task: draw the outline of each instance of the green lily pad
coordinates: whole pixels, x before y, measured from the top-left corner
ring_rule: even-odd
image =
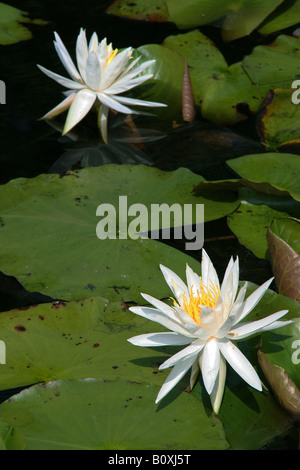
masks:
[[[274,219],[268,228],[267,239],[269,252],[276,285],[278,292],[283,294],[300,302],[300,220],[289,218],[284,218],[282,219]]]
[[[260,34],[268,35],[272,33],[283,29],[288,28],[299,23],[300,13],[300,0],[285,0],[274,12],[269,15],[259,28],[258,30]]]
[[[140,86],[132,93],[140,99],[159,102],[167,105],[167,107],[155,108],[149,111],[155,114],[156,128],[164,129],[168,129],[174,121],[182,121],[181,112],[182,108],[181,99],[182,82],[184,73],[185,62],[183,57],[175,51],[173,51],[156,44],[149,44],[140,47],[133,52],[133,58],[140,56],[139,64],[149,60],[156,60],[147,70],[147,73],[154,75],[144,84]]]
[[[106,10],[107,13],[120,17],[124,17],[133,20],[144,20],[156,22],[166,22],[170,21],[168,11],[165,2],[161,0],[152,0],[151,3],[147,0],[135,0],[134,2],[130,2],[122,0],[115,0]]]
[[[241,244],[252,251],[258,258],[267,259],[269,258],[267,239],[267,233],[268,227],[274,218],[279,217],[285,217],[289,215],[283,212],[279,212],[264,205],[256,205],[250,204],[246,201],[242,201],[238,209],[232,214],[227,217],[227,222],[230,229],[235,235]]]
[[[184,56],[188,64],[194,95],[195,104],[201,112],[203,117],[213,123],[219,125],[226,125],[233,124],[247,119],[249,112],[253,113],[257,113],[269,90],[266,86],[257,87],[252,83],[244,69],[241,62],[228,66],[228,65],[222,54],[211,40],[198,30],[194,30],[184,34],[179,34],[175,36],[170,36],[164,40],[163,46],[178,52]]]
[[[292,323],[274,332],[271,331],[264,333],[261,350],[267,357],[270,362],[284,369],[288,375],[295,383],[298,388],[300,388],[299,366],[300,362],[300,318],[294,318]]]
[[[249,155],[226,161],[227,163],[237,174],[243,178],[259,184],[266,183],[271,185],[276,190],[281,191],[283,196],[287,193],[293,198],[298,201],[300,201],[300,184],[299,180],[300,162],[300,155],[277,153],[267,153],[263,154]]]
[[[0,421],[0,450],[25,450],[25,439],[22,433],[18,430],[12,425]]]
[[[47,24],[47,22],[42,20],[32,20],[28,18],[27,13],[4,3],[0,3],[0,45],[6,45],[13,44],[23,40],[28,40],[33,37],[31,31],[23,25],[23,23],[32,24],[41,24],[39,25]]]
[[[27,450],[127,450],[177,449],[192,450],[226,450],[228,446],[220,421],[213,416],[208,416],[203,406],[187,394],[182,394],[166,406],[156,408],[152,398],[158,393],[159,388],[153,385],[132,383],[120,381],[110,382],[97,379],[87,379],[74,381],[56,381],[43,386],[37,385],[16,395],[0,405],[1,419],[8,423],[12,423],[24,434]],[[117,458],[116,452],[111,458]]]
[[[292,103],[291,98],[293,91],[292,89],[280,89],[269,92],[269,96],[259,116],[258,123],[258,127],[263,141],[267,149],[271,151],[277,149],[283,151],[286,146],[297,145],[300,147],[300,133],[299,129],[300,111],[300,107]]]
[[[114,303],[100,297],[93,297],[78,301],[50,303],[3,312],[0,317],[1,340],[6,344],[6,364],[1,365],[0,389],[3,390],[61,379],[73,379],[93,377],[111,380],[118,378],[140,382],[146,382],[158,385],[163,383],[167,373],[157,372],[158,364],[162,362],[165,348],[150,351],[145,348],[135,348],[126,339],[138,334],[142,334],[151,327],[151,331],[161,331],[161,326],[141,318],[129,311],[127,306],[118,302]]]
[[[269,45],[258,46],[254,48],[251,54],[246,56],[243,60],[243,66],[253,83],[257,85],[268,85],[270,89],[279,88],[290,88],[293,82],[300,75],[300,38],[293,37],[285,35],[280,35],[274,42]]]
[[[0,247],[1,269],[5,274],[12,275],[30,292],[40,292],[54,299],[67,300],[84,298],[90,295],[100,295],[112,300],[139,301],[139,290],[152,291],[153,295],[160,298],[166,295],[167,288],[161,279],[159,264],[164,264],[180,274],[184,272],[186,261],[195,266],[195,260],[156,239],[132,238],[135,232],[141,230],[135,220],[139,213],[125,220],[126,208],[120,206],[119,196],[127,196],[128,209],[135,204],[142,204],[148,216],[155,214],[152,204],[179,204],[182,209],[184,204],[194,204],[193,215],[196,224],[195,204],[204,204],[205,221],[221,218],[234,210],[238,204],[235,198],[221,193],[219,199],[196,197],[191,192],[200,177],[185,169],[167,172],[140,165],[108,165],[95,168],[88,168],[62,176],[56,175],[43,175],[30,179],[21,178],[11,181],[0,188],[1,196],[0,214],[1,218],[0,237]],[[103,204],[111,204],[112,223],[106,227],[104,213],[96,215],[97,207]],[[102,227],[105,239],[99,239],[95,230],[100,222]],[[149,230],[157,230],[163,224],[157,225],[148,223]],[[174,220],[170,217],[170,226],[174,225]],[[114,219],[114,207],[117,213]],[[132,223],[138,226],[132,228]]]
[[[261,24],[262,22],[283,0],[265,0],[263,3],[258,0],[238,0],[234,2],[231,0],[219,1],[221,0],[187,0],[183,2],[180,0],[166,0],[167,5],[170,17],[180,29],[187,29],[196,27],[207,24],[225,17],[222,26],[222,36],[225,41],[231,41],[249,34]]]

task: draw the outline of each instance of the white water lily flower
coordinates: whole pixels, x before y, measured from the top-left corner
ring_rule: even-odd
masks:
[[[103,140],[107,142],[107,120],[109,109],[126,114],[134,113],[128,106],[132,105],[156,107],[166,106],[165,104],[129,98],[120,95],[150,79],[154,75],[150,74],[139,75],[153,64],[156,60],[149,60],[136,67],[140,57],[134,60],[130,59],[134,50],[130,47],[119,53],[117,49],[113,50],[112,45],[108,45],[105,37],[99,44],[97,34],[93,33],[88,45],[85,30],[81,29],[77,39],[76,49],[77,69],[59,36],[55,31],[55,39],[54,44],[59,57],[71,78],[67,78],[50,71],[42,66],[37,65],[45,74],[71,91],[65,92],[66,98],[57,106],[45,115],[42,119],[49,119],[56,116],[69,108],[63,134],[67,133],[80,121],[84,118],[97,100],[100,104],[98,119],[98,124],[101,129]]]
[[[156,403],[162,399],[178,382],[191,367],[190,388],[194,386],[200,367],[205,388],[209,394],[214,411],[218,413],[224,392],[226,373],[226,361],[250,385],[261,392],[262,388],[261,380],[253,367],[248,360],[235,345],[234,341],[245,338],[256,333],[281,327],[287,325],[291,321],[277,321],[289,311],[283,310],[256,321],[240,323],[258,303],[272,282],[272,278],[259,287],[245,300],[247,282],[238,292],[239,270],[238,257],[235,262],[231,258],[227,267],[221,287],[217,274],[211,261],[206,252],[202,249],[202,261],[201,268],[202,274],[201,278],[187,265],[186,270],[187,285],[173,272],[164,266],[160,266],[162,272],[176,299],[172,307],[146,294],[142,294],[145,300],[155,307],[135,307],[129,308],[132,312],[148,319],[159,323],[172,332],[165,332],[144,334],[130,338],[128,341],[137,346],[152,347],[171,345],[188,345],[186,347],[165,361],[158,369],[164,369],[174,366],[158,394]]]

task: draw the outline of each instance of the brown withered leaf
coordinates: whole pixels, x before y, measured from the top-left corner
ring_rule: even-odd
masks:
[[[276,288],[279,293],[295,300],[300,303],[300,256],[291,246],[272,231],[269,226],[267,233],[267,239],[273,273],[275,277]]]
[[[282,367],[272,364],[264,353],[259,349],[257,355],[259,364],[268,382],[271,389],[279,403],[296,421],[300,422],[300,390]]]

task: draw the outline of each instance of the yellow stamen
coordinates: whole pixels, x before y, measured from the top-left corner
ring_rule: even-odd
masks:
[[[114,58],[117,54],[118,53],[118,49],[114,49],[116,50],[111,50],[108,56],[107,57],[105,66],[107,66]],[[107,51],[109,47],[110,46],[107,46]]]
[[[209,287],[202,284],[201,277],[200,279],[200,288],[197,292],[197,296],[193,293],[191,287],[190,298],[188,302],[187,298],[185,294],[183,296],[183,305],[184,309],[194,320],[200,327],[201,324],[200,318],[201,310],[200,305],[209,307],[214,308],[220,294],[219,286],[215,286],[211,281]]]

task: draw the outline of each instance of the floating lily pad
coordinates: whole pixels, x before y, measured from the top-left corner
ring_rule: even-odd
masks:
[[[300,0],[285,0],[274,12],[270,14],[259,28],[259,33],[266,35],[271,34],[274,32],[290,27],[299,23],[300,13]]]
[[[153,0],[150,2],[147,0],[136,0],[132,2],[121,0],[116,0],[107,8],[106,12],[113,15],[127,18],[133,20],[144,20],[156,22],[166,22],[170,21],[168,11],[165,2],[162,0]]]
[[[157,385],[162,384],[166,376],[166,372],[157,372],[159,363],[164,360],[165,348],[150,351],[145,348],[136,349],[127,341],[129,337],[144,333],[151,327],[151,331],[161,331],[161,326],[154,323],[149,326],[149,322],[131,313],[126,305],[119,302],[114,303],[100,297],[92,297],[84,300],[69,302],[60,302],[45,304],[3,312],[0,317],[1,331],[1,340],[5,342],[7,361],[1,367],[0,390],[8,389],[61,379],[73,379],[93,377],[111,380],[118,378],[140,382],[146,382]]]
[[[249,76],[252,82],[257,85],[268,85],[270,89],[279,88],[290,88],[293,82],[300,75],[300,37],[298,38],[285,35],[280,35],[274,42],[269,45],[264,45],[255,47],[250,55],[245,56],[243,60],[243,67]]]
[[[26,27],[22,24],[45,24],[48,22],[41,20],[32,20],[28,17],[28,13],[25,12],[4,3],[0,3],[0,45],[6,45],[13,44],[23,40],[27,40],[33,38],[31,31]]]
[[[170,17],[180,29],[187,29],[196,27],[210,23],[225,17],[222,26],[222,35],[224,40],[231,41],[249,34],[261,24],[262,22],[283,0],[265,0],[263,3],[258,0],[238,0],[234,2],[231,0],[218,1],[220,0],[187,0],[183,3],[182,0],[166,0],[167,5]]]
[[[170,128],[173,122],[182,120],[181,114],[182,106],[181,98],[182,82],[184,73],[185,63],[184,58],[175,51],[173,51],[156,44],[150,44],[139,47],[133,53],[134,58],[140,56],[139,64],[149,60],[156,60],[147,70],[147,73],[154,75],[146,83],[138,87],[133,93],[140,99],[159,102],[167,105],[167,107],[156,108],[149,111],[154,114],[156,123],[154,127],[163,129]]]
[[[56,381],[43,386],[37,385],[16,395],[0,405],[0,412],[3,420],[16,426],[24,434],[27,450],[127,450],[175,449],[194,450],[223,450],[229,448],[220,421],[213,416],[208,416],[202,405],[187,394],[182,394],[165,407],[160,407],[157,411],[153,399],[160,389],[156,386],[119,381],[109,382],[98,379],[86,379],[74,381]],[[117,457],[116,452],[112,457]]]
[[[266,146],[270,151],[278,149],[283,151],[285,147],[291,145],[300,147],[300,132],[299,128],[300,112],[300,107],[292,103],[291,99],[293,91],[292,89],[281,89],[270,92],[259,116],[258,122],[258,126],[262,139]]]
[[[264,154],[249,155],[226,161],[227,163],[237,174],[243,178],[259,184],[266,183],[271,185],[276,190],[281,191],[283,196],[287,193],[293,198],[298,201],[300,201],[300,183],[299,179],[300,163],[300,156],[298,155],[281,153],[268,153]]]
[[[249,113],[257,113],[269,90],[266,86],[258,87],[252,83],[244,69],[241,62],[229,66],[221,53],[212,41],[198,30],[194,30],[187,33],[174,36],[168,36],[162,45],[183,55],[188,63],[194,95],[195,103],[204,118],[218,125],[227,125],[236,123],[247,119]]]
[[[1,187],[1,207],[0,247],[1,269],[5,274],[12,275],[30,292],[40,292],[55,299],[66,300],[83,298],[89,295],[101,295],[111,300],[138,301],[141,289],[151,291],[155,297],[164,297],[167,289],[161,278],[158,264],[165,264],[176,272],[183,273],[187,262],[196,264],[192,258],[157,240],[133,237],[136,232],[141,230],[136,220],[142,207],[149,219],[155,212],[150,205],[165,203],[171,207],[174,203],[183,208],[185,204],[193,204],[192,212],[196,223],[195,204],[204,204],[205,221],[221,218],[231,212],[239,205],[235,198],[220,194],[219,200],[194,196],[191,191],[201,177],[185,169],[180,169],[174,172],[166,172],[140,165],[108,165],[95,168],[88,168],[74,172],[62,177],[58,175],[43,175],[30,179],[16,179]],[[109,204],[112,221],[106,228],[105,213],[96,215],[99,204],[104,211],[102,204]],[[136,215],[126,218],[127,210],[124,205],[119,207],[120,201],[119,196],[126,196],[128,210],[135,203]],[[104,239],[98,239],[96,228],[101,222],[102,226]],[[150,221],[148,228],[154,231],[163,226]],[[171,214],[170,227],[175,224]]]
[[[267,240],[267,231],[270,224],[275,217],[285,217],[289,215],[283,212],[279,212],[264,205],[256,205],[250,204],[246,201],[242,201],[238,209],[232,214],[227,217],[227,222],[230,229],[234,233],[241,244],[252,251],[258,258],[262,258],[269,259]]]

